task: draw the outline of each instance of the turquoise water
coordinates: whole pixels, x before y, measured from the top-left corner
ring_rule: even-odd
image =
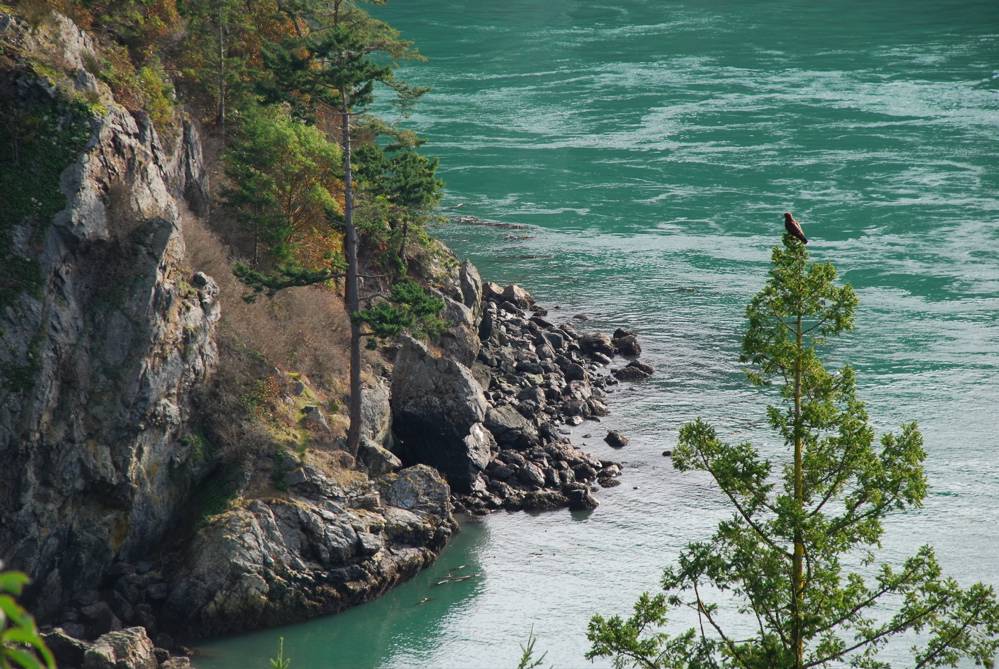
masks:
[[[434,87],[409,123],[428,138],[427,150],[440,156],[450,205],[483,217],[530,225],[525,229],[452,226],[440,234],[493,280],[522,283],[565,317],[584,311],[593,327],[634,326],[659,374],[650,382],[612,394],[612,417],[577,429],[578,441],[603,458],[602,431],[611,426],[629,434],[624,485],[600,493],[601,507],[592,514],[499,514],[465,530],[432,569],[375,603],[311,623],[210,644],[205,669],[261,667],[282,634],[296,669],[333,668],[512,667],[532,625],[555,668],[609,665],[584,661],[586,620],[593,613],[624,612],[687,541],[706,536],[728,509],[704,476],[676,474],[660,452],[674,445],[679,424],[702,415],[731,439],[750,438],[774,451],[761,408],[764,398],[746,385],[736,362],[744,305],[765,279],[770,248],[780,237],[782,211],[791,210],[804,225],[814,257],[834,261],[861,297],[857,331],[838,345],[836,356],[855,365],[872,418],[881,430],[918,418],[926,440],[931,493],[924,509],[896,516],[888,523],[884,557],[897,560],[932,541],[946,569],[964,581],[999,583],[999,194],[999,2],[664,2],[659,0],[458,2],[396,0],[381,13],[417,43],[431,61],[406,67],[409,80]],[[432,586],[462,563],[478,576],[462,583]],[[893,666],[908,666],[905,641],[887,650]]]

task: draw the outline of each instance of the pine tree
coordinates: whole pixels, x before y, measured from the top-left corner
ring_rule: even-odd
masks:
[[[699,419],[682,427],[672,461],[679,471],[707,471],[734,509],[733,517],[720,523],[711,539],[690,543],[662,578],[663,594],[641,596],[630,618],[593,616],[587,633],[592,645],[587,657],[610,656],[621,667],[669,668],[730,667],[757,669],[849,666],[888,667],[876,655],[889,638],[911,631],[922,632],[926,642],[914,651],[914,668],[953,666],[962,656],[991,668],[999,642],[999,607],[992,589],[979,583],[966,588],[943,576],[931,546],[924,546],[899,567],[875,564],[886,515],[920,507],[926,493],[922,436],[914,422],[876,441],[864,404],[857,398],[855,372],[848,366],[830,373],[819,358],[829,338],[853,328],[857,299],[851,287],[836,285],[833,265],[809,262],[804,245],[786,235],[782,246],[774,248],[769,282],[747,307],[748,324],[740,359],[750,365],[749,381],[762,388],[777,387],[779,404],[767,407],[768,422],[790,451],[789,461],[776,468],[749,443],[732,445],[720,441],[714,428]],[[755,632],[736,636],[708,595],[720,592],[736,613],[751,620]],[[699,626],[674,636],[661,631],[671,608],[688,607],[697,614]]]

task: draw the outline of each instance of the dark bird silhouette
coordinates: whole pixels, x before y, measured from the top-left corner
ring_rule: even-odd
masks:
[[[790,212],[785,212],[784,215],[785,228],[788,233],[799,240],[804,244],[809,243],[798,221],[795,220]]]

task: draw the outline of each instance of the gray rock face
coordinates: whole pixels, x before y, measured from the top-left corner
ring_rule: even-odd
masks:
[[[445,354],[469,368],[475,360],[480,349],[479,326],[472,308],[442,295],[445,305],[442,316],[448,324],[448,328],[440,337],[439,343]]]
[[[460,268],[458,277],[464,305],[471,310],[474,315],[478,315],[481,308],[483,287],[480,275],[476,267],[468,261],[464,261]]]
[[[408,577],[432,561],[453,530],[448,486],[436,471],[424,466],[417,466],[383,476],[377,483],[364,482],[347,491],[328,480],[317,480],[301,490],[324,491],[307,494],[294,493],[286,499],[256,500],[215,517],[199,531],[182,561],[174,567],[174,584],[163,613],[172,626],[195,638],[282,624],[340,610],[375,596],[394,583]],[[305,472],[310,479],[324,479],[322,473],[312,470]]]
[[[101,636],[85,651],[83,669],[159,669],[159,663],[155,657],[153,644],[142,627],[134,627],[119,631],[110,632]]]
[[[521,309],[526,309],[533,305],[535,301],[528,291],[516,284],[512,284],[505,287],[502,294],[503,299],[515,305]]]
[[[178,459],[178,441],[190,410],[188,397],[213,371],[218,361],[214,333],[219,311],[215,282],[187,270],[179,213],[182,194],[206,189],[197,135],[191,127],[168,153],[148,120],[109,102],[107,115],[94,121],[92,138],[84,152],[63,172],[60,185],[68,206],[33,234],[43,235],[39,244],[29,244],[31,229],[15,228],[16,252],[37,261],[43,280],[38,293],[24,293],[0,313],[0,369],[19,367],[30,360],[18,384],[0,383],[0,462],[13,473],[0,488],[0,559],[34,577],[30,598],[34,612],[44,619],[80,590],[99,582],[104,568],[115,559],[137,555],[159,540],[193,480],[202,475],[194,464]],[[82,70],[93,51],[90,39],[61,17],[54,23],[63,60]]]
[[[361,460],[365,465],[370,476],[374,477],[378,477],[400,468],[402,464],[398,457],[377,443],[366,438],[362,437],[359,450],[359,455]]]
[[[390,393],[388,384],[382,378],[377,378],[362,387],[362,423],[361,432],[362,436],[381,446],[388,445],[391,433],[391,416]]]
[[[532,423],[510,405],[489,409],[486,418],[486,426],[496,438],[497,442],[506,447],[525,450],[538,444],[538,432]]]
[[[475,425],[481,423],[485,417],[487,403],[480,386],[467,368],[453,359],[435,356],[421,343],[406,336],[397,357],[392,382],[391,402],[394,430],[404,462],[429,464],[442,472],[456,491],[467,491],[476,475],[486,466],[481,457],[481,448],[476,439],[466,441]]]

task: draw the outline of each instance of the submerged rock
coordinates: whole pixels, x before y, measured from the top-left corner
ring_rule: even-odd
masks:
[[[629,444],[629,439],[618,432],[613,430],[608,432],[604,440],[607,444],[613,448],[622,448]]]

